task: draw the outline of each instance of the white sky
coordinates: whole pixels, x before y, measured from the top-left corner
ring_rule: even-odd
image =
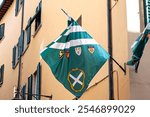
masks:
[[[1,4],[3,0],[0,0],[0,4]]]
[[[0,4],[1,4],[3,0],[0,0]]]
[[[127,17],[128,31],[135,32],[140,32],[140,20],[139,16],[140,18],[139,13],[139,0],[126,0],[126,5],[127,3],[126,7],[127,5]]]

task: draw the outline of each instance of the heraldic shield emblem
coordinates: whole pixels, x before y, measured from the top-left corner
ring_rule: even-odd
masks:
[[[78,56],[80,56],[82,51],[81,47],[77,47],[76,46],[75,51]]]
[[[93,54],[95,50],[93,46],[89,46],[88,49],[91,54]]]
[[[69,58],[70,54],[70,53],[67,49],[66,53],[66,57]]]
[[[77,69],[72,69],[68,74],[68,81],[70,84],[71,89],[76,92],[81,92],[84,87],[84,82],[85,84],[84,80],[85,82],[85,74],[83,70],[76,68]]]

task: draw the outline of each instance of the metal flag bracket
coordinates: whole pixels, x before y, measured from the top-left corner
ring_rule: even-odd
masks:
[[[125,76],[126,74],[126,63],[124,63],[124,68],[111,56],[110,55],[110,59],[112,59],[121,69],[124,73]]]
[[[65,14],[69,17],[70,17],[67,12],[63,9],[61,7],[61,9],[64,13]]]

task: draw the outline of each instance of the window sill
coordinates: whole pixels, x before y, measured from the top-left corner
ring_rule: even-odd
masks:
[[[0,87],[2,87],[3,83],[4,82],[0,82]]]
[[[26,52],[29,46],[29,43],[26,48],[24,50],[21,56],[22,57]]]
[[[15,15],[15,17],[17,17],[22,7],[21,5],[18,11]]]
[[[5,37],[6,36],[4,36],[0,39],[0,44],[1,42]]]
[[[26,48],[23,52],[21,56],[22,57],[26,52],[29,46],[29,43]],[[14,64],[16,65],[11,68],[15,69],[19,63],[19,57],[18,60],[16,64]]]
[[[42,24],[40,24],[32,36],[33,36],[33,39],[35,37],[41,28],[42,26]]]
[[[19,59],[16,64],[13,66],[12,67],[14,70],[16,68],[19,62]]]

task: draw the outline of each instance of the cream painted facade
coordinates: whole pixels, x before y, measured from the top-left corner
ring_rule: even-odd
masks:
[[[82,15],[82,26],[88,33],[92,35],[95,40],[99,43],[107,50],[108,46],[107,45],[107,0],[62,0],[64,1],[57,0],[53,1],[47,0],[42,0],[41,26],[35,36],[34,33],[34,25],[32,25],[31,41],[22,57],[21,82],[21,86],[28,83],[28,77],[36,71],[37,65],[40,61],[41,65],[41,95],[53,95],[53,100],[71,100],[75,97],[63,87],[54,77],[50,69],[46,63],[42,60],[39,53],[46,46],[59,36],[64,29],[66,28],[67,24],[67,18],[61,10],[61,7],[68,12],[74,19],[78,19],[79,16]],[[5,23],[5,36],[0,42],[0,65],[5,64],[4,75],[4,80],[3,84],[0,88],[0,99],[6,99],[8,100],[13,98],[13,91],[14,86],[17,86],[18,74],[18,64],[15,69],[12,69],[12,52],[13,46],[17,44],[20,33],[22,9],[21,8],[17,16],[15,16],[15,4],[16,0],[13,3],[6,13],[0,22],[0,24]],[[112,27],[113,49],[113,57],[123,66],[128,59],[128,46],[127,27],[126,4],[126,0],[119,0],[116,5],[112,9]],[[114,91],[115,89],[114,95],[115,99],[130,99],[130,92],[129,73],[128,68],[126,76],[119,67],[114,63]],[[85,92],[80,99],[88,100],[92,100],[109,99],[109,89],[108,78],[105,80],[95,86],[94,86]],[[36,8],[39,4],[39,0],[25,0],[23,29],[25,29],[28,23],[28,19],[34,15]],[[90,84],[89,87],[102,79],[108,75],[108,62],[100,70],[96,75]],[[116,3],[112,0],[112,6]],[[48,99],[42,97],[40,99]]]
[[[138,73],[135,73],[133,68],[130,68],[130,77],[131,95],[131,99],[144,100],[150,99],[150,93],[149,95],[150,89],[150,82],[149,78],[150,74],[150,70],[149,68],[150,62],[149,60],[150,56],[149,52],[150,48],[150,42],[148,42],[144,50],[144,53],[141,60],[139,67]],[[144,27],[144,15],[143,0],[127,0],[127,14],[128,30],[129,48],[129,58],[132,54],[131,53],[131,46],[139,35],[143,31]],[[134,10],[132,5],[132,4],[134,4]]]

